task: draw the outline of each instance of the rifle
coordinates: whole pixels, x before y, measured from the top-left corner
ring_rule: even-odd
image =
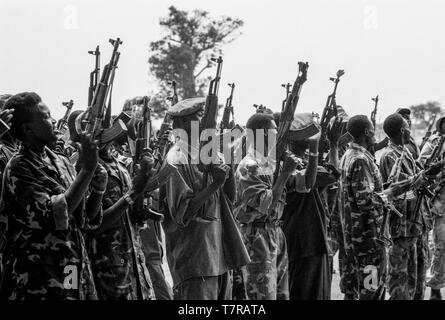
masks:
[[[57,131],[62,134],[65,132],[67,123],[68,122],[68,118],[72,109],[73,105],[73,100],[68,101],[70,102],[62,102],[62,105],[66,107],[67,108],[65,114],[57,123],[56,127]]]
[[[151,111],[148,105],[150,99],[144,95],[142,103],[142,121],[140,121],[137,131],[137,137],[135,143],[135,152],[133,158],[134,168],[136,168],[136,165],[140,165],[144,152],[149,149],[152,129],[151,116]],[[157,221],[162,221],[163,215],[154,211],[150,209],[151,199],[147,193],[145,192],[135,200],[134,208],[137,215],[139,219],[144,220],[147,218]]]
[[[371,114],[371,121],[373,125],[374,128],[376,128],[376,117],[377,109],[379,98],[378,94],[376,97],[371,99],[371,100],[375,102],[374,108]]]
[[[322,163],[324,154],[328,149],[327,132],[328,126],[332,118],[334,118],[337,116],[336,97],[336,93],[339,81],[341,76],[345,74],[344,70],[338,70],[335,78],[331,77],[330,80],[334,82],[334,88],[332,93],[328,96],[325,107],[323,111],[322,116],[320,121],[321,133],[319,145],[319,163]]]
[[[98,45],[94,51],[88,51],[88,53],[94,55],[95,57],[95,68],[90,74],[90,84],[88,92],[88,106],[92,106],[91,105],[93,99],[94,93],[96,89],[100,72],[100,54],[99,47]]]
[[[285,84],[281,84],[281,87],[285,88],[286,92],[286,97],[282,102],[282,112],[284,111],[287,99],[288,99],[290,93],[290,89],[292,85],[289,83]]]
[[[162,163],[162,160],[167,151],[166,145],[167,141],[163,137],[164,135],[169,129],[171,125],[171,120],[170,116],[166,113],[163,120],[158,133],[158,139],[155,143],[154,151],[155,163],[155,167],[157,167],[157,164]],[[171,102],[171,107],[178,103],[179,99],[177,93],[176,85],[176,81],[172,80],[167,83],[172,86],[173,90],[172,96],[166,98]]]
[[[435,122],[437,115],[437,113],[435,113],[430,121],[430,122],[424,137],[423,136],[422,142],[420,146],[420,150],[422,150],[423,147],[428,140],[432,133],[432,128]]]
[[[217,69],[215,77],[210,82],[208,93],[204,109],[204,114],[201,120],[200,125],[200,134],[207,129],[216,129],[217,125],[218,103],[218,92],[221,75],[223,60],[221,56],[218,58],[211,58],[211,62],[212,61],[217,63]],[[207,185],[208,175],[212,165],[211,163],[207,165],[200,163],[199,168],[203,173],[203,181],[202,190],[204,190]],[[217,218],[211,216],[207,216],[204,212],[201,217],[202,219],[210,221],[215,221]],[[203,146],[208,142],[201,141],[199,150],[202,150]],[[185,218],[189,218],[187,214]]]
[[[229,83],[228,85],[231,89],[230,96],[227,98],[225,107],[223,113],[222,120],[220,124],[220,129],[222,133],[225,129],[230,129],[234,126],[230,124],[230,115],[232,115],[232,119],[234,114],[233,103],[232,105],[233,99],[233,95],[235,87],[235,83]]]
[[[218,59],[214,58],[210,60],[217,63],[217,69],[216,76],[210,82],[209,90],[206,99],[204,114],[200,124],[200,130],[201,132],[206,129],[215,129],[217,125],[218,103],[218,93],[223,61],[221,55]]]
[[[271,150],[271,152],[275,151],[275,153],[277,164],[275,172],[275,181],[278,175],[280,165],[279,164],[284,155],[288,141],[289,129],[292,122],[294,118],[295,111],[298,103],[302,86],[307,79],[307,70],[309,66],[307,62],[298,62],[298,74],[288,98],[284,109],[280,116],[280,120],[278,129],[276,146],[275,150]]]
[[[437,162],[442,155],[441,156],[441,151],[445,142],[445,135],[442,135],[440,138],[431,155],[426,161],[424,166],[425,170],[429,168]],[[416,204],[415,205],[414,214],[415,212],[414,219],[415,223],[418,220],[419,214],[421,207],[422,202],[426,195],[427,196],[431,197],[435,195],[426,187],[421,187],[418,191]]]
[[[100,81],[96,87],[90,106],[88,106],[87,110],[78,116],[75,123],[77,132],[80,133],[83,131],[88,134],[92,134],[94,138],[99,137],[102,145],[110,142],[117,138],[126,131],[124,123],[120,120],[114,122],[112,127],[103,130],[103,123],[106,118],[107,109],[106,104],[107,97],[109,96],[110,90],[113,84],[115,72],[120,54],[118,51],[119,46],[122,42],[119,37],[115,40],[111,39],[109,41],[113,46],[113,52],[109,63],[104,67]],[[84,122],[86,125],[85,130],[82,130]]]

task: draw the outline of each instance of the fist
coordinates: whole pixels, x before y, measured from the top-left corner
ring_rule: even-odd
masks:
[[[98,164],[94,173],[94,175],[91,183],[91,187],[96,190],[99,191],[105,191],[107,186],[108,178],[108,174],[105,168],[100,164]]]
[[[282,172],[286,174],[290,174],[294,172],[296,169],[298,164],[298,160],[296,156],[293,154],[289,152],[286,152],[284,161],[283,168]]]
[[[223,165],[213,166],[212,166],[211,170],[211,174],[213,178],[214,181],[219,185],[223,185],[226,180],[229,176],[230,171],[230,167],[227,165],[221,164]]]
[[[81,167],[89,171],[94,171],[96,168],[98,160],[98,146],[99,140],[94,140],[92,134],[81,134],[79,135],[81,147],[80,145],[79,159],[78,162]]]

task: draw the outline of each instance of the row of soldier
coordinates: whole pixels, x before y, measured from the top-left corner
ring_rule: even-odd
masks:
[[[428,235],[433,227],[435,245],[431,280],[432,298],[440,299],[440,288],[445,285],[443,199],[442,192],[443,117],[437,121],[437,129],[420,151],[410,134],[409,110],[401,109],[386,118],[382,126],[388,139],[376,144],[374,124],[365,116],[342,117],[333,100],[336,112],[325,132],[312,113],[293,113],[290,120],[280,114],[261,107],[249,119],[243,129],[261,133],[239,145],[243,150],[243,159],[238,163],[224,164],[224,159],[213,165],[202,166],[193,149],[200,145],[199,136],[193,137],[193,123],[200,125],[208,112],[206,99],[189,99],[173,104],[168,111],[172,132],[164,132],[153,139],[136,160],[132,155],[132,132],[137,123],[134,116],[125,121],[126,133],[107,143],[82,130],[82,111],[73,111],[67,120],[69,141],[62,141],[48,107],[37,93],[25,92],[11,96],[2,96],[1,118],[11,127],[0,139],[2,176],[0,221],[2,266],[0,294],[3,299],[251,299],[258,300],[295,299],[330,300],[334,254],[339,253],[341,289],[347,299],[384,299],[387,289],[391,299],[423,299],[426,285],[426,272],[430,265]],[[259,145],[273,135],[279,134],[287,120],[293,139],[286,139],[285,153],[276,160],[267,156],[276,148],[276,144]],[[173,288],[166,281],[162,266],[164,253],[172,276]],[[102,128],[110,128],[125,117],[118,116],[104,120]],[[159,172],[167,166],[173,167],[165,180],[159,179]],[[169,146],[158,156],[154,151],[161,140]],[[383,146],[378,166],[374,152]],[[296,107],[298,91],[288,101]],[[187,133],[186,138],[173,134],[180,129]],[[350,137],[348,143],[340,142],[346,133]]]

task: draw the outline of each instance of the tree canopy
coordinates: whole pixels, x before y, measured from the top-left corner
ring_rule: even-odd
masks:
[[[210,62],[210,57],[215,57],[222,54],[222,46],[235,40],[240,34],[240,28],[244,25],[242,20],[224,16],[212,18],[207,11],[199,10],[194,10],[190,12],[180,10],[170,5],[167,17],[160,19],[160,25],[166,30],[166,34],[162,39],[150,43],[149,69],[159,84],[159,91],[152,100],[153,112],[161,117],[163,112],[167,107],[166,97],[172,93],[166,82],[174,80],[177,84],[178,94],[182,99],[205,95],[205,89],[211,78],[203,76],[203,72],[214,65]]]

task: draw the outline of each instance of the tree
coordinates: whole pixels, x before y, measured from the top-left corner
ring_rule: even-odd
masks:
[[[441,116],[443,111],[439,102],[435,101],[429,101],[426,103],[412,106],[408,107],[411,109],[411,116],[413,124],[415,124],[418,129],[426,128],[434,115],[437,114],[437,120]]]
[[[156,77],[159,83],[159,93],[152,99],[153,113],[162,116],[163,111],[168,108],[165,99],[171,93],[166,81],[176,80],[179,97],[184,99],[201,95],[205,95],[204,89],[212,78],[203,76],[203,72],[212,66],[210,58],[222,54],[222,46],[235,40],[240,34],[239,29],[244,25],[242,20],[224,16],[215,19],[210,17],[208,11],[196,10],[190,12],[179,10],[175,6],[170,6],[168,16],[160,20],[160,24],[168,33],[160,40],[150,43],[151,54],[148,60],[151,73]]]

